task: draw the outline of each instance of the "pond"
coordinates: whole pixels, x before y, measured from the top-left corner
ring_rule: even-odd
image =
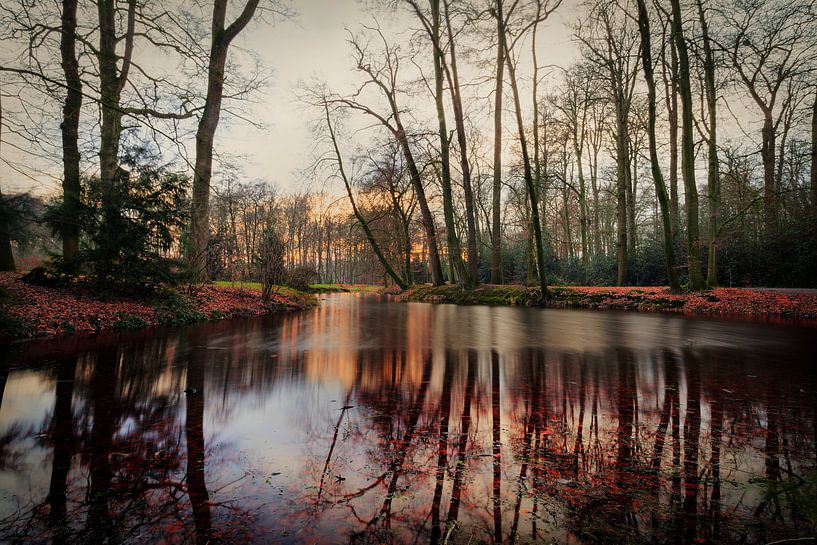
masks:
[[[814,329],[656,314],[399,303],[378,296],[342,294],[325,297],[317,308],[302,313],[171,328],[28,342],[2,348],[0,370],[0,542],[107,543],[551,543],[759,543],[813,535],[817,509],[817,378]]]

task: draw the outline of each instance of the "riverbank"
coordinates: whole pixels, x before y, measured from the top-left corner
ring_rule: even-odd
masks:
[[[382,292],[384,288],[380,286],[364,284],[311,284],[305,291],[308,293],[318,294],[325,293],[377,293]],[[245,281],[223,281],[215,281],[213,284],[220,287],[225,287],[246,289],[260,291],[263,285],[259,282]],[[285,295],[294,292],[297,294],[298,292],[284,286],[278,286],[277,291]]]
[[[684,293],[672,293],[665,287],[551,287],[552,297],[544,303],[540,302],[539,289],[520,285],[484,285],[472,290],[463,290],[456,286],[424,286],[413,287],[397,295],[398,300],[439,303],[538,306],[561,308],[609,309],[649,312],[668,312],[704,315],[735,316],[758,319],[768,319],[779,318],[810,321],[817,321],[817,293],[806,292],[737,288],[718,288],[704,292]]]
[[[21,281],[21,274],[1,273],[0,278],[0,339],[15,339],[76,334],[86,334],[115,329],[132,329],[160,325],[176,325],[245,316],[258,316],[276,312],[302,310],[313,306],[316,301],[312,295],[290,290],[274,293],[267,304],[261,300],[259,290],[210,285],[199,285],[189,292],[172,289],[163,289],[158,293],[144,297],[101,298],[86,287],[78,286],[51,287],[30,285]]]

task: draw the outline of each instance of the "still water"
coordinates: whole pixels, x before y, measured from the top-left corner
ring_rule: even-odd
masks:
[[[339,295],[326,297],[318,308],[298,314],[81,338],[32,342],[2,348],[0,371],[0,543],[530,543],[759,543],[813,535],[817,511],[817,374],[814,329],[687,318],[672,315],[394,303],[377,296]]]

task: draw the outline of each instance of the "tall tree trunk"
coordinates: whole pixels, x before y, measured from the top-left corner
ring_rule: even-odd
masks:
[[[642,63],[644,74],[648,89],[648,136],[651,167],[657,197],[660,205],[667,273],[670,286],[673,291],[680,291],[680,284],[675,266],[675,260],[670,209],[666,187],[658,158],[656,138],[656,93],[651,53],[651,43],[649,17],[645,0],[637,0],[639,29],[641,34],[642,46]]]
[[[433,58],[435,89],[435,99],[441,155],[441,187],[443,198],[443,210],[446,232],[449,258],[454,268],[458,284],[465,287],[471,287],[472,283],[469,273],[463,261],[460,243],[456,230],[451,182],[450,165],[450,146],[444,106],[444,92],[443,88],[444,78],[443,70],[444,56],[441,41],[441,23],[440,0],[430,0],[431,14],[431,39],[433,50]]]
[[[98,0],[99,44],[97,54],[100,83],[100,101],[101,113],[99,158],[100,166],[101,196],[104,222],[110,230],[115,228],[119,212],[118,195],[120,190],[117,186],[118,156],[122,127],[122,110],[120,106],[121,94],[127,81],[132,56],[135,21],[136,0],[129,0],[128,5],[124,52],[121,58],[122,66],[118,67],[120,58],[116,50],[119,40],[116,33],[116,24],[117,12],[115,0]]]
[[[502,116],[504,73],[504,49],[502,45],[504,29],[503,0],[496,0],[497,38],[497,48],[494,103],[494,138],[493,161],[492,209],[491,272],[491,283],[498,284],[503,282],[501,251],[501,180],[502,158]]]
[[[762,130],[762,141],[761,156],[763,164],[764,174],[764,224],[767,237],[775,232],[778,227],[778,201],[776,193],[775,159],[776,143],[776,132],[772,116],[771,110],[767,109],[764,112],[764,124]]]
[[[188,259],[201,281],[206,279],[206,256],[209,239],[209,201],[212,172],[213,146],[215,134],[219,120],[223,97],[225,65],[230,44],[235,37],[245,28],[252,18],[260,0],[248,0],[239,16],[225,29],[225,23],[228,0],[214,0],[211,28],[212,35],[208,68],[207,94],[204,109],[200,118],[196,134],[196,156],[193,181],[191,211],[191,238]]]
[[[588,222],[586,188],[586,183],[584,175],[582,155],[584,146],[586,115],[586,101],[582,106],[582,118],[580,123],[577,111],[572,135],[579,186],[579,213],[582,261],[582,282],[586,284],[589,265]]]
[[[700,259],[701,243],[699,231],[698,196],[695,177],[694,162],[693,121],[692,100],[688,51],[683,32],[682,19],[679,0],[671,0],[672,4],[674,32],[679,61],[679,79],[682,108],[682,171],[685,187],[687,215],[687,231],[689,288],[695,292],[706,287],[702,274]]]
[[[509,81],[512,91],[516,116],[518,133],[523,162],[524,179],[528,190],[536,251],[539,281],[541,290],[541,296],[543,300],[549,297],[550,293],[547,286],[547,276],[545,266],[545,259],[542,232],[539,210],[538,190],[534,184],[525,131],[524,122],[522,116],[521,104],[514,66],[508,46],[503,24],[503,28],[500,38],[508,70]]]
[[[61,55],[61,62],[66,84],[66,96],[63,108],[63,118],[61,126],[63,157],[63,200],[60,230],[62,241],[63,259],[66,264],[74,264],[78,258],[80,226],[79,216],[81,200],[80,169],[80,155],[78,143],[79,120],[82,103],[82,84],[75,50],[77,18],[77,0],[63,0],[60,49]]]
[[[673,244],[677,241],[680,229],[680,220],[678,182],[678,125],[677,78],[673,73],[671,87],[671,105],[669,109],[669,148],[670,158],[669,165],[670,171],[669,175],[670,187],[670,212],[672,227],[672,236]],[[673,43],[673,58],[677,57],[676,56]]]
[[[432,281],[433,285],[442,285],[444,280],[434,219],[428,203],[421,177],[403,127],[397,118],[396,123],[398,130],[398,139],[408,166],[411,179],[421,212],[422,222],[428,246]]]
[[[622,92],[616,92],[616,163],[617,167],[616,176],[617,220],[617,286],[624,286],[627,282],[628,270],[628,230],[627,195],[628,173],[627,159],[629,153],[628,144],[627,119]]]
[[[811,159],[810,181],[811,185],[811,202],[814,228],[815,230],[814,234],[817,238],[817,91],[816,91],[812,110]]]
[[[450,68],[449,77],[449,84],[455,120],[455,124],[458,141],[463,182],[467,231],[468,269],[472,286],[478,285],[478,258],[475,215],[474,208],[474,199],[472,187],[470,166],[467,151],[467,137],[464,122],[464,117],[456,57],[455,40],[450,20],[449,7],[450,0],[444,0],[445,18],[449,41]]]
[[[634,255],[636,247],[636,213],[635,190],[636,153],[633,144],[633,140],[627,132],[627,142],[626,169],[625,168],[626,180],[627,222],[627,235],[628,255]],[[628,132],[630,125],[628,119]]]
[[[715,65],[708,30],[708,24],[705,17],[701,0],[696,0],[699,19],[701,27],[704,55],[704,74],[708,115],[709,119],[708,143],[708,183],[709,207],[708,236],[709,240],[707,270],[707,283],[710,288],[718,285],[717,276],[717,240],[721,200],[720,187],[719,164],[717,146],[717,98],[715,84]]]
[[[0,271],[16,271],[16,266],[10,238],[10,230],[7,220],[1,215],[3,210],[0,210]],[[2,93],[0,93],[0,137],[2,136],[3,115],[2,114]],[[4,197],[0,188],[0,206],[2,206],[2,200]],[[2,142],[2,138],[0,138],[0,142]]]

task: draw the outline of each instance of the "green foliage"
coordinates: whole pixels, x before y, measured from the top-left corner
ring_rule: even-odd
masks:
[[[113,329],[136,329],[148,326],[146,321],[137,315],[121,312],[116,314],[118,320],[113,325]]]
[[[787,508],[798,519],[806,521],[812,527],[817,526],[817,470],[811,470],[804,478],[794,474],[781,480],[759,479],[754,481],[756,485],[760,486],[763,499],[762,505],[773,504]]]
[[[180,325],[208,321],[208,315],[196,309],[193,303],[192,297],[173,289],[165,288],[160,291],[156,302],[157,314],[157,320],[160,324],[173,325]]]
[[[171,248],[187,220],[189,179],[184,175],[171,172],[151,161],[142,147],[125,157],[122,164],[130,170],[120,169],[114,181],[103,181],[96,178],[87,179],[83,211],[87,235],[82,251],[82,260],[89,268],[89,277],[98,289],[110,292],[133,292],[155,287],[161,284],[178,282],[187,276],[186,266],[181,262],[163,257]]]
[[[6,306],[2,305],[0,308],[0,338],[20,338],[32,336],[34,330],[32,325],[24,319],[10,315]]]
[[[23,248],[32,243],[36,235],[33,228],[36,217],[36,208],[37,200],[27,193],[20,193],[11,195],[0,194],[0,224],[7,229],[10,240],[16,242],[19,248]]]

